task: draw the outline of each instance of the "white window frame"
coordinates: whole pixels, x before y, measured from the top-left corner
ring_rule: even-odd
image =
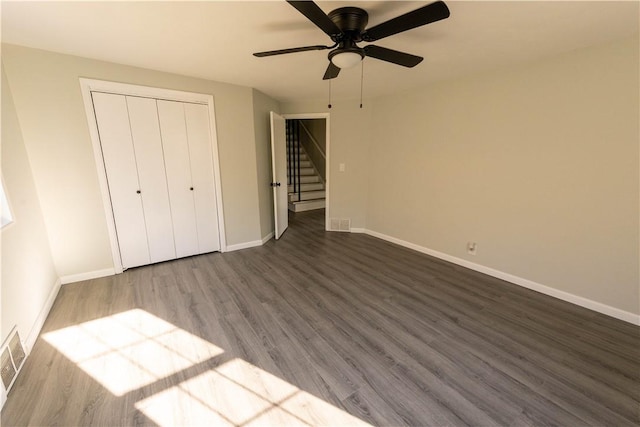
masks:
[[[0,175],[0,229],[4,228],[14,222],[11,208],[5,188],[4,181]]]
[[[136,96],[182,102],[202,104],[208,106],[215,183],[220,245],[220,252],[227,252],[223,205],[217,134],[215,115],[214,100],[212,95],[166,89],[122,83],[80,78],[79,80],[90,132],[103,202],[111,248],[115,274],[123,273],[123,269],[117,237],[114,217],[112,209],[105,166],[103,159],[97,124],[94,112],[91,92],[103,92],[127,96]]]

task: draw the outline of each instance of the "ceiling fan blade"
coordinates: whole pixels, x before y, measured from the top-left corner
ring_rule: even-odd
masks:
[[[422,62],[423,58],[421,57],[390,49],[373,45],[369,45],[363,48],[366,56],[393,63],[399,65],[411,68]]]
[[[336,66],[330,61],[325,73],[323,77],[323,80],[327,80],[332,79],[337,77],[340,71],[340,68]]]
[[[437,1],[423,7],[392,19],[366,30],[362,35],[363,41],[375,41],[402,32],[440,20],[448,18],[450,14],[449,10],[445,3],[441,1]]]
[[[257,57],[264,57],[285,54],[300,52],[317,50],[321,50],[330,49],[332,46],[317,45],[313,45],[315,46],[310,46],[293,48],[277,50],[261,52],[254,53],[253,55]]]
[[[339,35],[342,33],[335,23],[323,12],[317,4],[312,1],[299,1],[287,0],[288,3],[295,8],[314,24],[331,37]]]

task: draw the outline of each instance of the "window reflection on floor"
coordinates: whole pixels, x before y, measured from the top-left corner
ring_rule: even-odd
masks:
[[[169,389],[136,403],[136,408],[160,425],[169,426],[184,423],[192,425],[233,425],[237,426],[270,425],[323,425],[364,426],[368,424],[298,388],[240,359],[234,359],[217,368],[183,382]]]
[[[84,371],[115,395],[119,396],[223,353],[222,349],[159,318],[143,310],[136,309],[72,326],[44,334],[43,338],[76,364]]]
[[[135,407],[152,421],[162,426],[187,425],[245,426],[260,425],[332,425],[351,426],[368,424],[338,408],[243,360],[235,358],[135,403]],[[222,349],[143,310],[135,309],[44,334],[43,338],[114,395],[120,396],[222,354]]]

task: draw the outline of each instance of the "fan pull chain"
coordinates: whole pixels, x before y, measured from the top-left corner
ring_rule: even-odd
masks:
[[[328,80],[329,86],[329,99],[328,108],[330,109],[332,108],[331,99],[331,79]]]
[[[361,63],[361,85],[360,90],[361,88],[360,95],[360,107],[362,110],[363,106],[363,84],[364,64],[364,60],[362,60]]]

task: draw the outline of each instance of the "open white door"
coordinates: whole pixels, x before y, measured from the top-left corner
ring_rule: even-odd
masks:
[[[286,125],[285,120],[282,116],[270,111],[271,131],[272,174],[272,183],[274,199],[275,237],[278,240],[288,226],[288,190],[287,175],[286,152]]]

